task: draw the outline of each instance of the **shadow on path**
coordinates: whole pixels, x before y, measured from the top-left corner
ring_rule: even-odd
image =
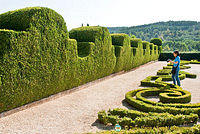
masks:
[[[134,108],[125,101],[125,100],[126,99],[122,100],[122,105],[128,109],[135,110],[137,109]]]
[[[92,122],[91,126],[95,126],[99,129],[104,130],[113,130],[114,128],[114,126],[110,125],[105,125],[100,123],[98,119],[93,123]]]

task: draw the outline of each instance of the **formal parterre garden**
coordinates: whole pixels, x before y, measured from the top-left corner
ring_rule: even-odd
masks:
[[[106,112],[107,111],[98,111],[98,120],[103,124],[108,126],[118,124],[122,127],[121,133],[146,134],[169,133],[175,133],[179,134],[182,133],[186,134],[191,133],[200,133],[200,125],[196,125],[198,120],[200,116],[200,103],[190,103],[191,99],[191,93],[187,91],[176,85],[169,83],[169,81],[172,81],[171,74],[171,70],[172,64],[167,64],[169,65],[162,67],[164,68],[158,71],[156,76],[150,76],[145,79],[141,81],[141,86],[145,88],[141,88],[127,92],[125,95],[125,101],[134,109],[124,109],[120,108],[110,109]],[[179,76],[181,80],[186,78],[190,78],[194,79],[197,77],[196,74],[192,74],[182,70],[187,69],[191,67],[186,64],[200,64],[200,62],[196,60],[190,61],[181,61],[180,66],[181,70]],[[158,102],[150,100],[149,101],[148,97],[156,96],[159,98]],[[114,131],[104,131],[98,133],[118,133]]]
[[[12,109],[41,99],[86,83],[109,75],[121,71],[127,71],[146,63],[157,60],[162,50],[162,46],[135,38],[131,38],[126,34],[110,34],[107,28],[98,26],[91,26],[76,28],[68,32],[66,24],[62,16],[53,10],[48,8],[40,7],[31,7],[7,12],[0,15],[0,113],[7,111]],[[177,86],[170,84],[164,81],[171,81],[170,70],[172,65],[170,65],[158,71],[158,75],[154,76],[150,76],[141,82],[141,86],[147,86],[148,88],[134,90],[126,93],[126,101],[138,110],[130,110],[117,108],[106,112],[101,110],[98,114],[98,119],[105,125],[110,124],[114,125],[118,123],[124,128],[129,129],[135,127],[133,133],[168,132],[169,131],[199,132],[199,126],[195,126],[188,128],[170,127],[187,124],[196,123],[200,114],[200,104],[188,104],[191,99],[191,94]],[[197,76],[181,70],[180,79],[189,78],[194,78]],[[185,61],[181,63],[181,69],[185,69],[190,68],[184,64],[199,63],[198,61]],[[160,102],[151,101],[145,98],[152,95],[159,96]]]

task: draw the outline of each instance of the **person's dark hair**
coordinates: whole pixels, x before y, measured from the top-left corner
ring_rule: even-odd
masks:
[[[177,56],[181,56],[180,55],[179,51],[174,51],[174,52]]]

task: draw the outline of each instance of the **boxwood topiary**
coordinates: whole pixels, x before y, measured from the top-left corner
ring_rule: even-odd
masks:
[[[198,115],[196,114],[183,115],[181,114],[175,115],[167,113],[148,113],[140,112],[135,110],[131,110],[121,109],[116,109],[110,110],[106,113],[105,111],[100,111],[98,114],[98,118],[100,122],[106,125],[110,122],[113,126],[114,125],[117,123],[119,123],[123,128],[127,127],[131,128],[132,127],[156,127],[180,125],[195,123],[196,123],[198,119]]]
[[[54,11],[48,8],[35,7],[33,8],[27,8],[13,11],[5,13],[0,15],[0,44],[1,46],[0,71],[2,86],[1,84],[0,103],[0,112],[2,112],[22,105],[42,98],[46,97],[50,95],[64,90],[69,82],[63,85],[65,83],[64,78],[65,74],[67,74],[69,66],[69,62],[66,49],[67,49],[66,40],[69,39],[69,34],[68,34],[66,25],[62,16],[58,14]]]
[[[70,36],[75,39],[69,39],[69,34],[63,18],[54,11],[48,8],[38,7],[31,8],[27,8],[5,13],[0,15],[0,25],[1,55],[0,64],[1,79],[0,108],[0,112],[6,111],[11,109],[43,98],[62,91],[108,75],[112,73],[115,66],[116,59],[114,53],[114,48],[112,45],[110,33],[107,28],[99,27],[84,27],[70,31]]]
[[[127,34],[111,34],[112,40],[112,45],[114,45],[116,49],[114,49],[118,51],[116,52],[121,54],[117,54],[118,56],[116,61],[116,65],[114,71],[114,72],[118,72],[122,70],[128,70],[132,68],[133,54],[131,51],[130,38]]]
[[[143,53],[144,51],[142,41],[138,39],[131,39],[127,34],[119,34],[111,35],[106,27],[92,26],[83,27],[72,29],[69,33],[68,31],[63,17],[51,9],[42,7],[31,7],[0,14],[0,83],[1,88],[0,93],[0,113],[23,105],[49,96],[56,93],[84,84],[88,82],[111,74],[123,70],[129,70],[135,67],[148,62],[151,60],[155,60],[158,58],[159,54],[157,47],[151,50],[155,54],[150,54],[150,49],[148,45],[144,54]],[[148,60],[144,58],[149,57]]]

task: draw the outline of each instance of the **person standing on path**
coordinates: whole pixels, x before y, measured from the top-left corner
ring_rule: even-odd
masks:
[[[176,82],[177,80],[177,85],[180,86],[179,72],[180,70],[180,56],[179,51],[174,51],[173,56],[174,54],[175,60],[173,61],[168,61],[173,64],[172,72],[172,76],[173,82],[176,86]]]

